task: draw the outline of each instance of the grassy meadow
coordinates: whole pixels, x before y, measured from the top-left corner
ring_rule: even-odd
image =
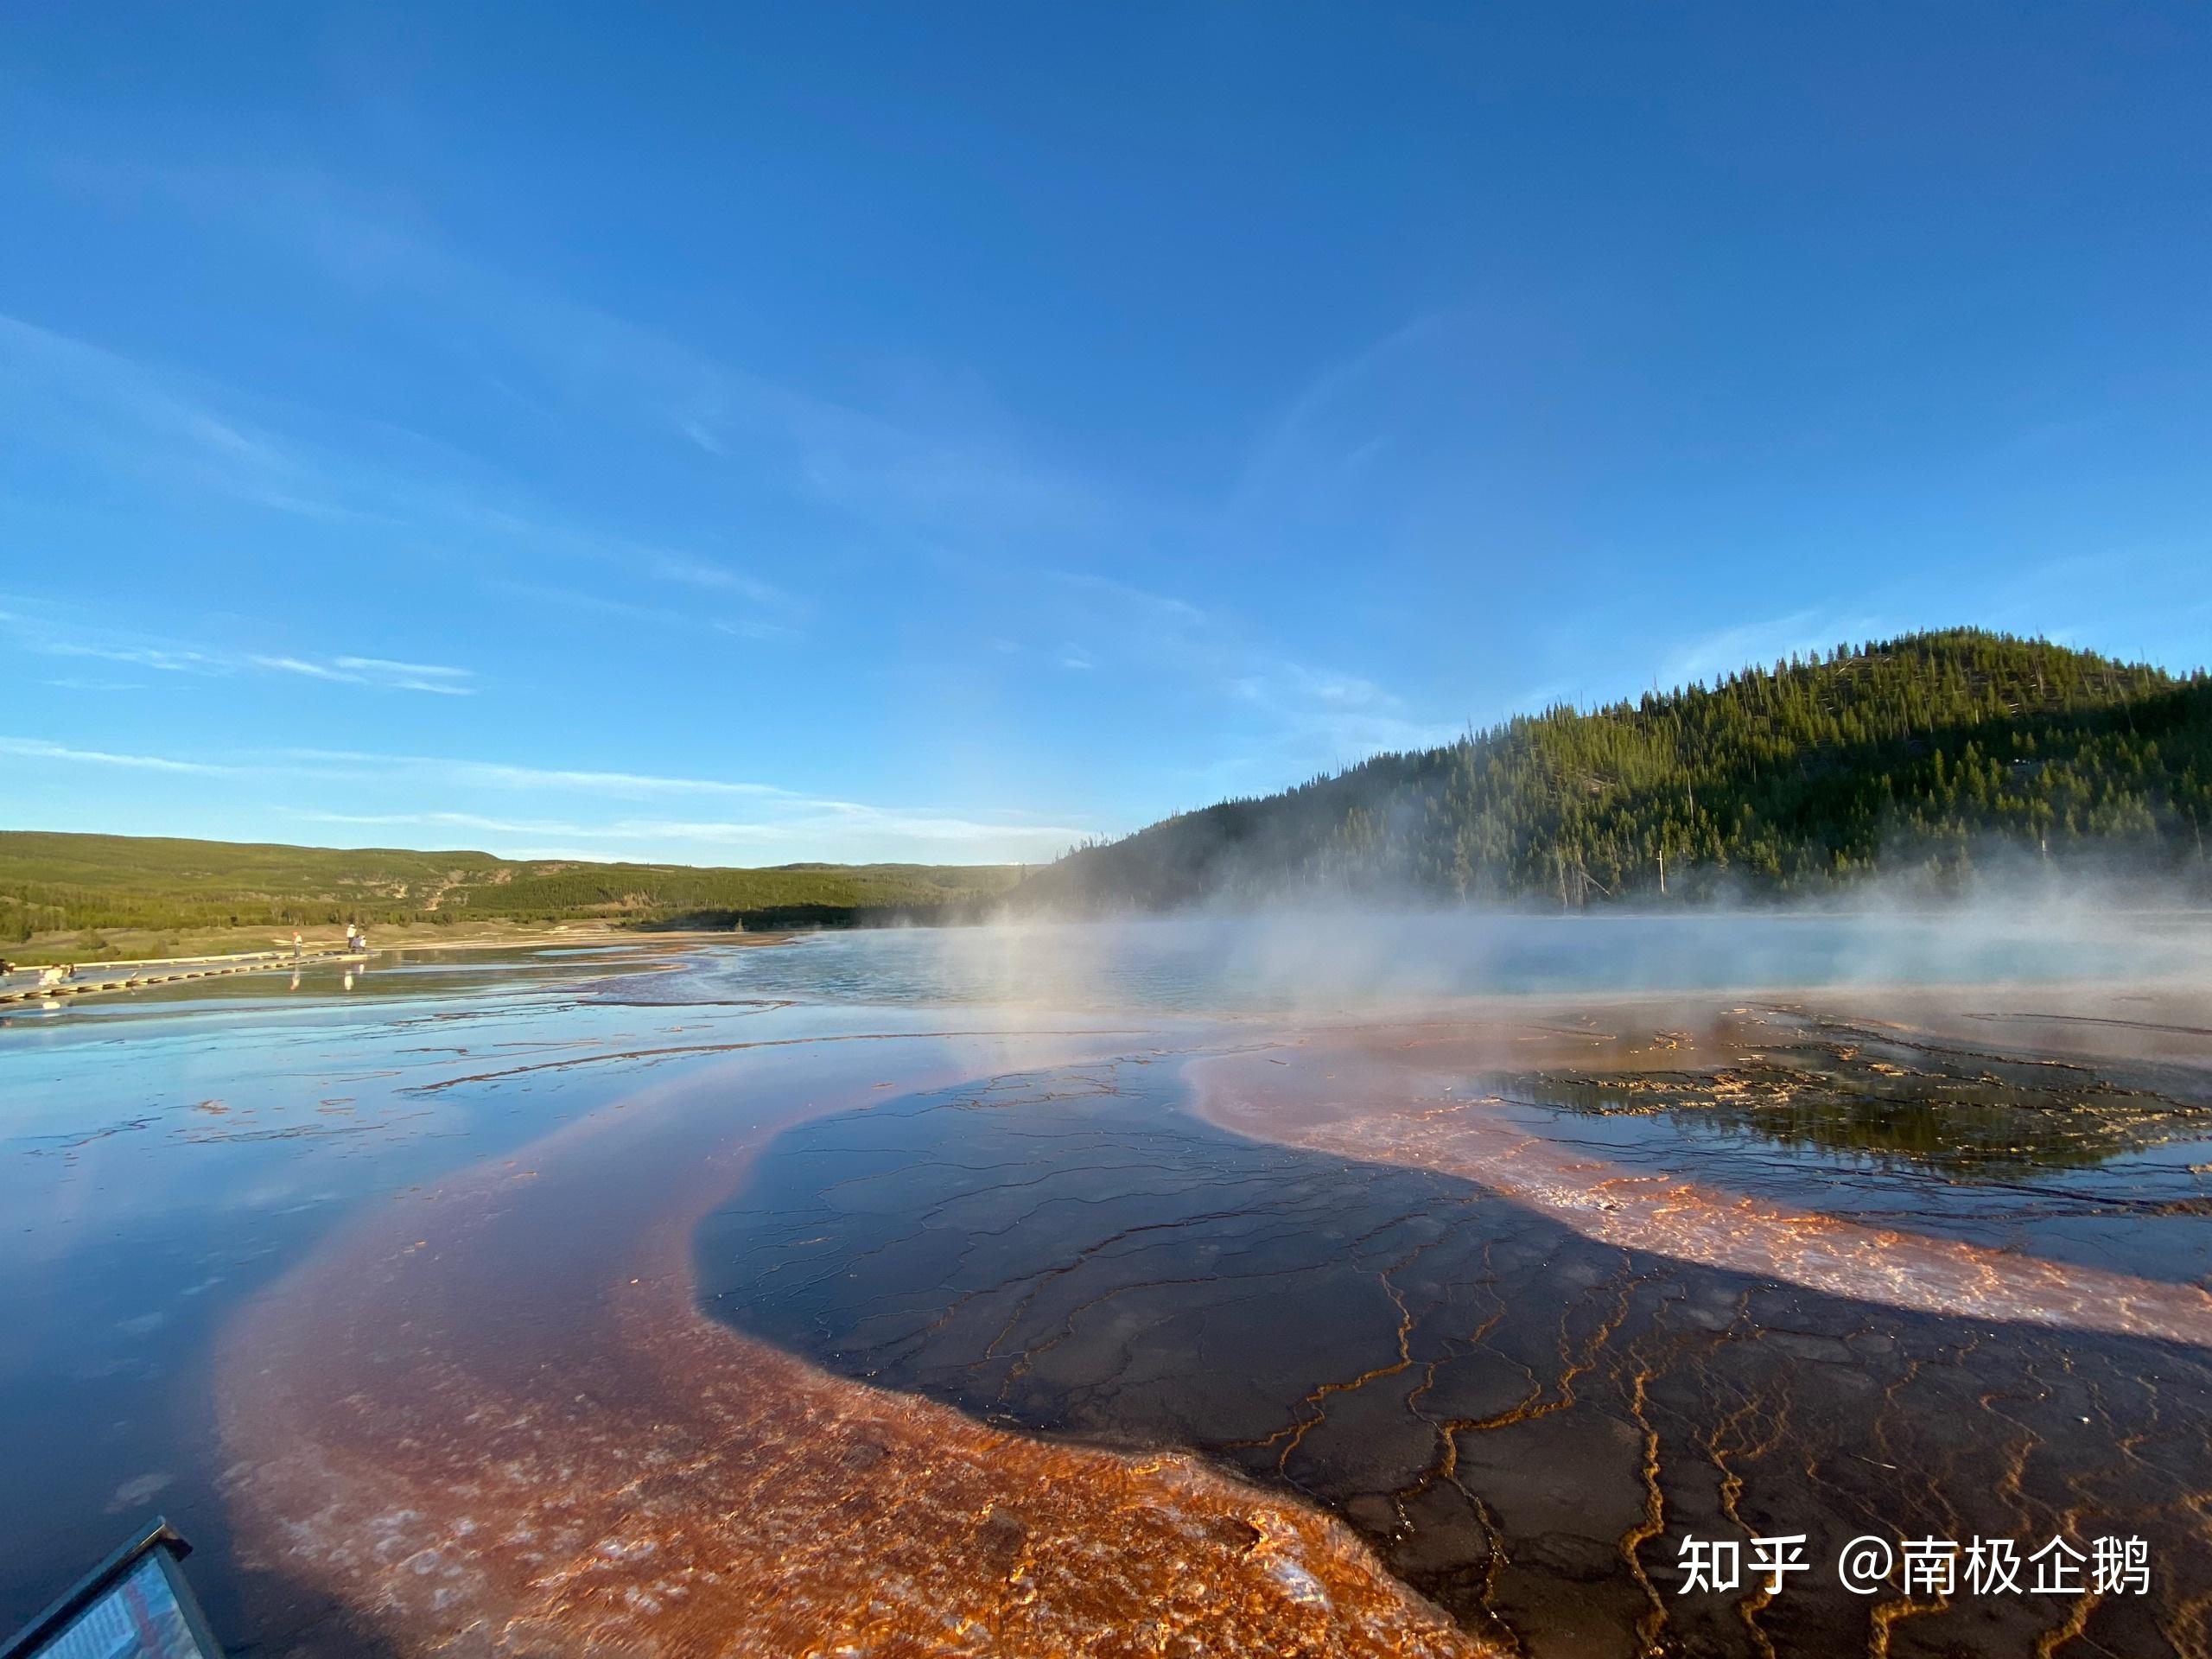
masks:
[[[551,929],[775,929],[961,918],[1012,887],[1025,874],[1020,866],[797,865],[757,869],[505,859],[471,850],[346,849],[33,831],[0,831],[0,955],[20,963],[130,959],[253,950],[302,934],[311,942],[337,940],[353,920],[388,944],[490,943],[541,935]]]

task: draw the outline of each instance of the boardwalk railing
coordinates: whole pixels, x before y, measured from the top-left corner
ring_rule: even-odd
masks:
[[[327,949],[306,951],[296,957],[289,950],[208,957],[169,958],[130,962],[112,961],[75,964],[69,977],[54,981],[48,966],[20,968],[0,978],[0,1004],[79,995],[241,973],[280,971],[297,965],[364,963],[371,952]]]

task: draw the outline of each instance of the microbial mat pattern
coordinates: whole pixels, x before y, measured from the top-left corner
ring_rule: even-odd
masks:
[[[1460,1176],[1258,1141],[1198,1120],[1175,1066],[1131,1059],[920,1096],[811,1122],[784,1134],[696,1235],[702,1295],[719,1318],[849,1376],[953,1404],[977,1421],[1137,1452],[1176,1447],[1346,1517],[1395,1573],[1502,1648],[1543,1655],[1870,1651],[2022,1654],[2069,1630],[2130,1655],[2205,1652],[2207,1606],[2183,1588],[2212,1581],[2207,1513],[2212,1367],[2202,1348],[2101,1332],[1934,1316],[1609,1243]],[[2159,1570],[2149,1597],[1983,1598],[1846,1594],[1826,1564],[1858,1534],[2046,1539],[2111,1530],[2145,1535]],[[1818,1564],[1777,1594],[1678,1594],[1681,1537],[1802,1534]]]

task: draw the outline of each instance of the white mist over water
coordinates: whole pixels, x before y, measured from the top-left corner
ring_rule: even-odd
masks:
[[[1363,910],[1317,906],[1099,921],[1032,921],[820,934],[785,947],[718,955],[702,972],[718,994],[912,1005],[920,1003],[1183,1013],[1325,1014],[1431,1006],[1471,997],[1790,989],[1856,985],[1972,985],[2212,982],[2212,912],[2003,899],[1939,910],[1606,912],[1554,917],[1468,910]]]

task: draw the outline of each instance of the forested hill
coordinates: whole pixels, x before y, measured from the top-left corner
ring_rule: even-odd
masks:
[[[591,920],[772,927],[939,917],[1001,893],[1021,876],[1019,867],[836,866],[815,864],[753,869],[498,858],[482,852],[324,849],[161,838],[0,831],[0,943],[90,931],[317,926],[356,920],[368,925],[435,927],[454,922]]]
[[[2206,884],[2203,834],[2212,827],[2212,683],[2034,640],[1961,630],[1919,634],[1743,671],[1723,681],[1585,712],[1563,708],[1511,721],[1445,748],[1382,755],[1279,795],[1217,804],[1071,854],[1015,890],[1020,908],[1158,908],[1214,899],[1236,902],[1300,893],[1388,893],[1575,906],[1615,900],[1669,902],[1728,891],[1789,894],[1832,888],[1878,868],[1951,881],[1980,861],[2014,854],[2062,860],[2085,852]]]

